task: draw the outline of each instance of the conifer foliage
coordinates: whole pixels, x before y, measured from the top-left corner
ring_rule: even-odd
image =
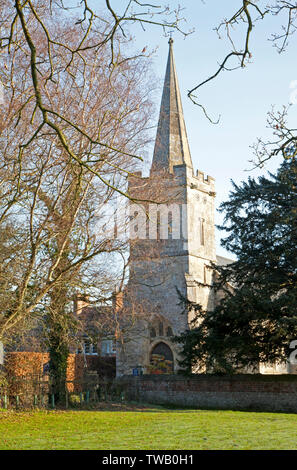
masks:
[[[190,372],[195,365],[213,372],[231,372],[242,371],[244,367],[255,367],[259,362],[270,363],[286,361],[290,354],[290,343],[297,338],[297,164],[294,160],[284,161],[276,174],[256,180],[251,178],[239,185],[234,184],[229,200],[221,204],[220,211],[224,212],[224,225],[220,228],[226,231],[227,235],[222,244],[225,248],[236,256],[237,260],[226,266],[216,266],[213,290],[224,289],[224,296],[212,311],[203,311],[201,306],[183,299],[186,313],[191,312],[193,317],[192,328],[176,339],[182,346],[184,359],[180,362],[185,369]]]

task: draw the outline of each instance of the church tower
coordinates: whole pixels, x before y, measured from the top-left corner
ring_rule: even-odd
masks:
[[[150,176],[145,179],[140,172],[131,177],[129,183],[129,192],[138,202],[132,205],[131,213],[130,276],[124,298],[124,309],[126,309],[126,322],[123,327],[123,334],[117,348],[117,375],[131,375],[136,366],[141,366],[144,373],[176,372],[179,368],[178,361],[180,357],[178,347],[172,340],[172,336],[177,335],[189,328],[191,318],[183,312],[178,291],[183,296],[200,304],[205,308],[212,308],[214,302],[212,285],[212,275],[211,262],[216,262],[215,245],[214,201],[215,192],[214,179],[200,171],[194,172],[185,124],[173,52],[173,40],[169,39],[169,51],[158,125]]]

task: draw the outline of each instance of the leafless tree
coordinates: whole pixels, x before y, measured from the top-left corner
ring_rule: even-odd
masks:
[[[129,62],[146,56],[145,50],[133,57],[129,56],[129,37],[126,29],[128,24],[135,23],[160,26],[165,30],[172,28],[179,30],[180,10],[172,12],[169,8],[162,8],[154,4],[143,4],[137,0],[130,0],[124,3],[121,15],[114,9],[110,0],[105,1],[99,14],[89,6],[87,0],[83,0],[77,7],[67,7],[62,0],[17,0],[13,3],[7,0],[3,0],[0,15],[0,41],[1,61],[0,81],[4,87],[5,98],[9,103],[11,94],[17,106],[9,109],[10,114],[2,116],[1,128],[3,132],[12,113],[17,116],[16,127],[21,124],[24,113],[31,115],[26,138],[18,147],[18,157],[21,162],[24,153],[33,141],[41,137],[45,132],[49,132],[69,157],[90,173],[94,174],[106,184],[110,184],[99,171],[91,155],[100,153],[102,163],[106,153],[114,153],[134,159],[142,159],[139,155],[132,152],[129,148],[123,149],[115,137],[112,141],[97,125],[97,132],[83,125],[82,118],[86,118],[83,107],[85,83],[89,80],[90,63],[101,55],[103,49],[107,57],[101,67],[97,64],[97,69],[92,72],[112,78],[117,68],[125,69]],[[58,105],[56,98],[57,92],[62,92],[67,87],[81,91],[77,115],[69,114],[69,105],[62,108]],[[88,148],[88,156],[79,154],[73,142],[74,135],[76,139],[81,137]],[[122,93],[120,81],[111,80],[118,94]],[[102,89],[101,93],[107,92]]]
[[[289,1],[285,0],[264,1],[238,0],[236,9],[229,17],[225,17],[215,29],[220,39],[225,37],[230,45],[230,51],[220,61],[215,71],[188,91],[188,96],[193,103],[198,106],[212,123],[218,123],[220,118],[215,120],[210,117],[207,111],[207,106],[203,105],[199,94],[202,88],[213,81],[223,72],[229,72],[241,68],[245,68],[253,60],[252,37],[259,23],[267,21],[271,17],[276,19],[275,31],[268,38],[279,54],[285,52],[297,28],[297,4],[296,0]],[[285,106],[280,110],[273,110],[268,113],[267,120],[268,126],[273,132],[273,139],[266,141],[260,138],[253,147],[256,158],[253,163],[257,166],[261,166],[273,156],[282,155],[285,159],[295,157],[297,153],[297,140],[296,129],[289,126],[288,121],[289,106]],[[236,34],[243,29],[243,34]]]
[[[112,203],[116,193],[126,196],[126,177],[135,170],[148,139],[152,109],[150,98],[151,83],[148,65],[140,56],[128,61],[122,60],[111,72],[108,44],[97,48],[91,47],[100,32],[88,33],[84,40],[84,49],[72,56],[69,51],[77,47],[77,25],[62,21],[51,25],[51,33],[56,39],[54,51],[49,44],[47,34],[40,32],[41,24],[33,12],[45,14],[45,5],[40,3],[34,8],[32,2],[16,3],[19,17],[14,20],[10,40],[10,54],[5,60],[5,72],[9,82],[1,112],[0,151],[0,200],[0,228],[3,247],[2,256],[1,283],[8,289],[1,294],[0,339],[8,339],[21,322],[26,322],[42,303],[50,304],[53,317],[57,318],[57,313],[70,290],[78,286],[99,261],[97,257],[123,250],[127,243],[97,228],[107,202]],[[35,56],[33,67],[32,51],[27,41],[25,24],[30,25],[32,37],[38,46],[39,59]],[[9,2],[2,12],[4,20],[9,17]],[[38,87],[34,82],[34,66],[38,77]],[[57,38],[63,38],[67,47],[60,44]],[[43,105],[38,104],[39,91]],[[53,20],[49,14],[49,24]]]
[[[296,158],[297,152],[297,128],[290,127],[288,123],[288,114],[290,106],[284,106],[279,110],[275,110],[273,106],[267,117],[267,128],[271,129],[272,138],[267,140],[260,138],[257,139],[256,143],[252,146],[255,158],[252,162],[257,166],[262,167],[266,161],[277,156],[281,156],[286,160]]]
[[[248,0],[237,0],[238,7],[231,16],[223,19],[215,29],[220,38],[225,36],[229,42],[231,47],[230,51],[219,63],[218,67],[214,73],[188,91],[188,96],[194,104],[202,108],[206,116],[210,119],[205,108],[201,103],[197,94],[199,89],[216,78],[224,71],[231,71],[240,68],[245,68],[253,57],[251,46],[251,38],[256,27],[259,21],[264,21],[270,16],[279,17],[280,21],[276,27],[276,32],[269,38],[279,53],[285,52],[291,37],[296,31],[297,27],[297,4],[296,0],[291,1],[283,0],[276,0],[272,2],[259,0],[254,1]],[[240,40],[234,38],[234,32],[242,27],[245,29],[243,35],[239,35]]]

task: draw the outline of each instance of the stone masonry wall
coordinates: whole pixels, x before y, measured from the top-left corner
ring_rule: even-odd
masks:
[[[177,375],[155,376],[144,375],[139,377],[122,377],[117,379],[125,391],[128,399],[154,404],[184,406],[200,409],[226,409],[241,410],[274,411],[297,413],[297,376],[281,375],[277,376],[261,375],[237,375],[225,377],[206,375],[193,376],[189,378]]]

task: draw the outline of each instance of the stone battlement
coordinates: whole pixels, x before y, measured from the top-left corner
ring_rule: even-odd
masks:
[[[211,184],[209,185],[214,184],[215,180],[214,178],[208,175],[205,175],[205,173],[197,169],[195,178],[196,178],[200,181],[204,183]]]

